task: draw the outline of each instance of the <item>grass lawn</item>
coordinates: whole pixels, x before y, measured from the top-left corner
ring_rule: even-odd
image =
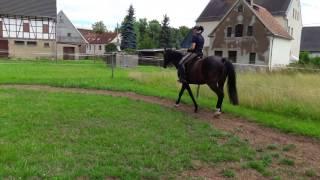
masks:
[[[231,106],[226,99],[224,106],[225,111],[260,123],[287,132],[316,137],[320,137],[320,95],[320,84],[318,83],[319,73],[309,73],[288,72],[284,73],[238,73],[238,89],[241,106],[237,107]],[[61,87],[70,87],[91,88],[124,91],[132,91],[140,94],[163,97],[172,99],[176,98],[180,86],[176,81],[176,72],[171,69],[164,69],[157,67],[140,67],[133,69],[116,69],[115,74],[115,78],[111,80],[111,70],[102,63],[98,62],[83,61],[69,62],[59,61],[58,63],[48,62],[16,62],[8,64],[9,61],[0,62],[0,84],[42,84]],[[200,106],[213,109],[215,105],[215,96],[207,87],[201,88],[201,95],[198,101]],[[184,96],[183,101],[187,103],[191,102],[188,96]]]
[[[75,94],[39,92],[8,89],[0,91],[0,178],[52,178],[73,179],[77,177],[85,177],[101,179],[108,177],[119,177],[123,179],[160,178],[168,178],[177,176],[182,172],[193,168],[193,162],[198,161],[217,166],[221,163],[230,162],[244,163],[248,161],[261,162],[256,160],[256,153],[245,143],[233,136],[222,133],[214,129],[207,123],[188,117],[182,113],[166,108],[141,102],[129,100],[125,98],[115,98],[106,96]]]

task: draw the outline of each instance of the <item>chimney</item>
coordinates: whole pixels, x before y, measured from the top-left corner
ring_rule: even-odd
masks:
[[[246,0],[246,1],[251,7],[253,4],[253,0]]]

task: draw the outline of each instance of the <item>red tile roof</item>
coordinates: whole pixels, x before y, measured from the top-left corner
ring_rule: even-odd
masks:
[[[89,43],[90,44],[108,44],[112,42],[117,36],[117,33],[109,32],[107,32],[99,34],[100,33],[95,33],[94,31],[85,29],[78,29],[79,31]]]
[[[258,5],[254,4],[253,7],[253,9],[256,14],[260,19],[262,22],[274,35],[288,39],[293,39],[289,34],[278,22],[271,14],[268,10]]]

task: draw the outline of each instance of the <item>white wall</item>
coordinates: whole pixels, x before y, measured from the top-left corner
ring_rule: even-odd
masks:
[[[270,49],[272,50],[270,54],[270,58],[269,58],[271,61],[270,65],[273,67],[284,66],[289,64],[290,63],[290,59],[291,41],[286,39],[275,37],[271,37],[271,43]]]
[[[310,57],[314,57],[312,58],[316,57],[320,57],[320,52],[310,52]]]
[[[293,40],[291,43],[291,56],[295,56],[295,57],[299,58],[300,50],[301,36],[302,30],[303,24],[302,26],[301,7],[300,0],[292,0],[288,10],[287,12],[287,16],[286,18],[288,23],[288,27],[287,29],[289,33],[293,38]]]
[[[55,38],[55,22],[52,20],[43,20],[39,18],[38,19],[30,20],[24,19],[6,18],[2,17],[4,18],[0,18],[0,21],[2,21],[3,37],[6,38],[18,38],[25,39],[46,40],[54,40]],[[23,32],[23,23],[29,23],[29,28],[30,32]],[[49,33],[43,33],[43,24],[49,25]]]
[[[86,45],[86,54],[95,55],[103,55],[105,52],[105,45],[103,44],[90,44]],[[99,50],[99,48],[101,45],[101,50]]]

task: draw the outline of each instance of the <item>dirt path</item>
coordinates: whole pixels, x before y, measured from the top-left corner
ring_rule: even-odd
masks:
[[[249,142],[249,144],[259,152],[269,150],[274,150],[279,153],[288,158],[294,160],[294,164],[285,168],[285,170],[279,168],[278,164],[273,164],[272,166],[273,170],[286,171],[293,173],[293,177],[302,177],[314,179],[320,179],[320,141],[315,139],[281,133],[277,130],[261,126],[243,119],[224,114],[219,117],[221,118],[213,118],[213,114],[211,111],[201,108],[199,113],[195,114],[192,106],[185,105],[181,105],[177,110],[181,111],[198,119],[208,121],[216,128],[233,134]],[[138,100],[163,106],[173,108],[174,101],[155,97],[145,96],[129,92],[118,92],[102,90],[77,89],[75,88],[59,88],[47,86],[33,85],[0,85],[0,88],[5,89],[11,88],[29,90],[55,92],[63,92],[89,94],[106,95],[117,97],[126,97],[133,100]],[[207,179],[223,178],[217,174],[217,170],[207,167],[203,167],[197,170],[189,172],[185,172],[182,176],[197,176],[204,177]],[[250,173],[250,179],[260,179],[263,178],[250,170],[247,174],[243,170],[239,170],[240,179],[244,179]],[[288,173],[283,174],[283,179],[292,179],[292,177],[287,176]],[[243,178],[240,177],[244,172]]]

